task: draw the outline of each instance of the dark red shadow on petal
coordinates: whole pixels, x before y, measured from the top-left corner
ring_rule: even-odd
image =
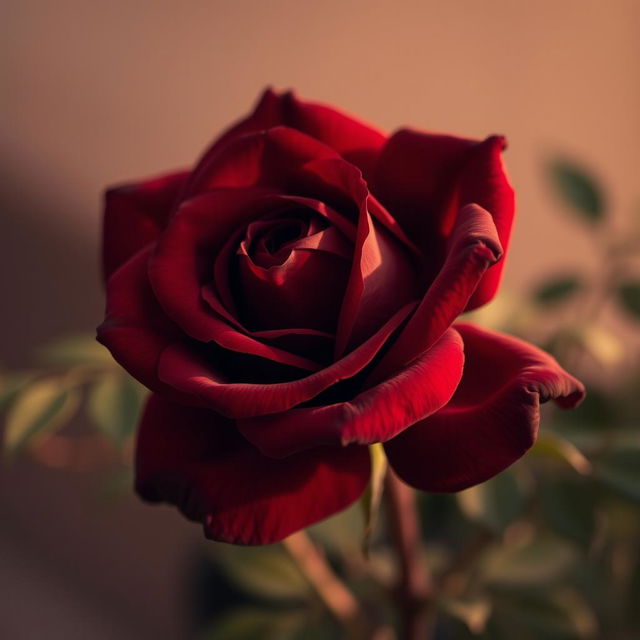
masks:
[[[487,211],[473,204],[462,208],[458,214],[453,232],[447,245],[447,254],[442,268],[427,290],[416,311],[372,375],[371,383],[385,379],[390,373],[403,366],[425,350],[430,348],[465,309],[469,299],[488,269],[500,259],[502,250],[492,218]]]
[[[114,271],[140,250],[156,239],[167,224],[170,216],[176,206],[178,196],[188,176],[188,172],[179,172],[144,181],[115,187],[106,191],[102,238],[103,274],[105,282]]]
[[[238,377],[227,378],[222,367],[226,363],[210,359],[201,348],[191,348],[183,343],[168,346],[160,358],[160,377],[168,384],[200,397],[213,409],[229,417],[244,418],[285,411],[301,403],[312,399],[329,387],[343,380],[353,377],[365,368],[374,358],[386,341],[414,308],[411,303],[399,311],[373,336],[344,357],[312,374],[289,381],[266,384],[262,382],[238,382]],[[244,375],[256,375],[255,371],[249,368]]]
[[[370,471],[369,453],[366,447],[323,447],[281,460],[268,459],[240,436],[229,421],[211,411],[194,409],[170,403],[157,396],[152,396],[147,405],[139,432],[136,454],[136,489],[143,499],[154,502],[166,502],[176,505],[187,518],[202,522],[207,538],[236,544],[253,545],[271,544],[342,510],[359,498],[368,483]]]
[[[237,421],[239,430],[266,455],[280,457],[320,445],[369,444],[389,440],[408,427],[443,407],[451,398],[462,375],[463,360],[462,341],[456,330],[450,329],[433,348],[418,358],[414,363],[378,385],[362,392],[351,400],[330,405],[293,408],[286,412]]]
[[[411,238],[421,249],[427,260],[425,279],[430,282],[440,270],[444,256],[442,249],[453,228],[458,210],[468,204],[475,203],[487,210],[493,218],[504,253],[507,252],[514,212],[514,195],[504,170],[501,154],[506,147],[505,139],[500,136],[491,136],[482,142],[451,136],[404,129],[395,133],[390,137],[379,158],[372,190]],[[502,265],[485,274],[467,308],[476,308],[492,299],[499,284]]]
[[[560,367],[552,357],[524,341],[468,324],[455,325],[464,339],[465,363],[462,381],[450,403],[443,409],[405,431],[384,445],[389,462],[399,477],[412,486],[425,491],[438,492],[458,491],[485,481],[502,471],[522,456],[536,440],[539,421],[539,404],[553,399],[563,408],[571,408],[580,403],[585,393],[584,386]]]
[[[258,101],[252,113],[234,125],[215,141],[198,163],[197,167],[207,166],[212,157],[218,153],[223,147],[244,135],[255,133],[279,126],[285,126],[302,132],[316,139],[330,147],[353,163],[366,174],[370,174],[378,154],[386,139],[386,135],[371,125],[331,106],[301,100],[291,91],[279,93],[267,88]]]

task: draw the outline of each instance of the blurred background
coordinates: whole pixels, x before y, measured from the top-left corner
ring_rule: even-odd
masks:
[[[503,132],[511,143],[505,159],[519,201],[502,298],[478,320],[521,334],[548,347],[575,372],[596,383],[595,401],[569,425],[552,415],[555,432],[547,438],[547,453],[560,459],[559,481],[570,493],[594,467],[588,452],[605,453],[637,436],[637,404],[631,402],[638,349],[638,231],[640,227],[640,75],[640,3],[634,0],[449,1],[250,1],[0,0],[1,91],[2,95],[0,213],[0,366],[8,372],[42,366],[38,349],[59,336],[91,332],[101,320],[103,297],[98,268],[101,196],[104,186],[190,165],[219,130],[247,112],[265,85],[296,88],[301,96],[337,105],[389,131],[407,125],[479,138]],[[193,570],[199,563],[201,531],[172,510],[141,505],[126,489],[127,443],[118,449],[85,432],[82,413],[70,430],[85,440],[81,455],[56,440],[40,453],[11,457],[0,465],[0,636],[4,638],[169,639],[191,637],[194,626]],[[542,555],[580,563],[614,540],[606,575],[588,578],[537,576],[543,587],[558,579],[561,608],[574,602],[571,625],[533,633],[532,638],[631,638],[631,613],[593,610],[589,598],[602,591],[631,594],[638,558],[633,542],[638,530],[639,475],[633,475],[637,458],[625,459],[608,487],[620,489],[614,498],[604,489],[590,489],[581,524],[560,525],[554,534],[570,551]],[[531,537],[528,506],[539,476],[539,469],[518,471],[493,493],[432,501],[425,505],[426,528],[436,537],[460,516],[505,544]],[[467,626],[441,637],[459,638],[475,632],[508,639],[509,615],[492,631],[487,625],[488,614],[476,601],[473,620],[455,613]],[[487,504],[508,505],[511,512],[495,514]],[[593,323],[574,331],[577,320],[592,318]],[[537,600],[529,609],[551,615]]]

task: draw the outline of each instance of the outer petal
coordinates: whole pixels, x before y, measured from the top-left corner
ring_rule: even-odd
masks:
[[[133,184],[124,185],[107,190],[105,197],[105,207],[103,225],[103,272],[105,281],[120,266],[136,253],[156,238],[167,223],[180,191],[184,184],[189,172],[180,172]]]
[[[252,113],[229,129],[207,150],[199,164],[205,164],[221,147],[243,135],[281,126],[293,128],[313,137],[334,149],[365,172],[369,171],[386,139],[386,135],[372,126],[330,106],[301,100],[291,91],[278,93],[267,87],[262,95]]]
[[[387,340],[412,310],[413,305],[409,304],[402,308],[377,332],[368,340],[344,357],[312,374],[289,382],[258,384],[226,380],[222,374],[218,373],[208,361],[198,357],[197,353],[178,343],[167,347],[160,358],[159,373],[162,380],[178,389],[202,398],[210,407],[226,416],[234,418],[244,418],[285,411],[303,402],[308,401],[338,382],[351,378],[364,369],[373,359]]]
[[[283,413],[238,421],[239,430],[266,455],[277,457],[286,456],[302,450],[323,445],[369,444],[389,440],[408,427],[446,405],[453,394],[461,378],[463,362],[462,342],[458,333],[451,328],[433,348],[424,354],[411,365],[387,380],[361,393],[351,400],[328,405],[295,408]]]
[[[459,208],[470,203],[476,203],[489,211],[493,218],[503,250],[507,252],[514,212],[514,195],[505,173],[500,154],[507,146],[502,136],[492,136],[481,142],[451,136],[434,134],[405,129],[397,132],[391,136],[380,155],[376,169],[372,190],[400,223],[413,241],[421,247],[425,255],[433,257],[431,268],[432,274],[438,273],[441,256],[439,249],[450,234]],[[502,265],[485,274],[467,309],[474,308],[489,301],[498,287]]]
[[[502,471],[523,455],[535,441],[538,428],[540,403],[553,399],[563,408],[575,407],[582,399],[585,392],[582,384],[563,370],[551,356],[524,341],[467,324],[455,325],[463,337],[466,361],[462,381],[451,402],[443,409],[405,431],[385,445],[389,461],[396,473],[407,483],[421,490],[435,492],[458,491],[485,481]]]
[[[415,312],[393,345],[374,371],[372,378],[373,382],[383,379],[433,345],[464,310],[470,298],[487,270],[501,258],[502,251],[492,218],[487,211],[476,205],[468,205],[459,212],[453,232],[448,243],[448,251],[442,268],[430,286]]]
[[[106,316],[104,321],[97,329],[97,339],[109,349],[115,360],[131,374],[150,389],[189,404],[202,404],[197,397],[179,391],[159,380],[157,372],[160,355],[167,346],[179,339],[179,330],[165,315],[156,300],[147,278],[147,265],[151,251],[150,247],[138,253],[113,274],[107,284]]]
[[[360,496],[368,483],[370,469],[369,454],[366,447],[324,448],[278,460],[265,457],[238,435],[231,422],[210,411],[188,408],[170,403],[157,396],[152,396],[147,405],[139,433],[136,457],[136,489],[143,499],[155,502],[162,501],[174,504],[190,519],[201,521],[208,538],[231,543],[255,545],[274,543],[293,533],[346,508]]]

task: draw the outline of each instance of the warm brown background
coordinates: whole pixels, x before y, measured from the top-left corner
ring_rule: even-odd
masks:
[[[515,290],[552,268],[590,261],[591,246],[578,227],[566,221],[545,187],[540,165],[547,154],[559,150],[578,157],[598,172],[609,189],[616,220],[621,223],[640,197],[640,81],[640,3],[636,0],[473,0],[382,2],[370,1],[239,0],[231,1],[103,0],[1,0],[2,120],[0,263],[0,362],[24,367],[32,346],[57,333],[91,329],[99,322],[102,306],[97,264],[100,195],[104,185],[190,164],[220,128],[247,111],[264,84],[296,88],[304,96],[337,104],[390,130],[405,124],[477,137],[505,132],[511,144],[506,160],[521,204],[505,284]],[[199,532],[170,511],[145,507],[132,500],[116,507],[95,504],[87,476],[50,472],[22,463],[0,473],[0,638],[168,639],[185,637],[185,607],[180,595],[186,560]]]

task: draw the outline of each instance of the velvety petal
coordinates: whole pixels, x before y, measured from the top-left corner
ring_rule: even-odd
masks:
[[[295,188],[295,184],[290,184],[290,178],[298,168],[315,159],[330,158],[340,158],[337,152],[317,140],[294,129],[282,126],[278,126],[267,130],[242,136],[224,145],[203,159],[196,167],[190,177],[184,193],[185,198],[217,188],[266,186],[279,189],[295,195],[301,195],[287,187]]]
[[[467,205],[460,210],[455,226],[448,243],[448,251],[442,268],[424,296],[417,309],[373,374],[372,381],[380,380],[407,363],[435,343],[464,310],[470,298],[487,270],[500,259],[502,252],[495,226],[490,213],[476,205]]]
[[[342,213],[347,213],[346,203],[350,204],[351,215],[356,223],[356,234],[349,278],[338,322],[334,355],[337,358],[370,336],[398,309],[409,301],[416,298],[417,291],[412,253],[403,242],[403,238],[396,235],[392,224],[386,227],[390,220],[379,203],[370,196],[366,184],[360,174],[342,160],[315,161],[305,166],[296,179],[299,185],[313,186],[314,180],[323,181],[335,188],[337,197],[345,199],[343,203],[334,203]],[[372,213],[380,217],[373,218]]]
[[[357,166],[366,173],[370,171],[376,158],[386,139],[386,135],[371,125],[332,107],[299,99],[292,91],[278,93],[269,88],[262,95],[252,113],[229,129],[207,150],[199,164],[203,165],[226,144],[244,135],[261,131],[279,126],[284,126],[296,129],[328,145]]]
[[[149,501],[174,503],[190,519],[202,522],[207,538],[236,544],[255,545],[275,543],[291,534],[344,509],[360,497],[368,483],[370,471],[369,453],[366,447],[322,448],[278,461],[264,456],[237,433],[232,422],[208,410],[192,409],[170,403],[157,396],[152,396],[148,402],[139,432],[136,455],[136,488],[141,497]]]
[[[501,155],[506,146],[506,140],[500,136],[493,136],[471,149],[457,181],[458,201],[461,205],[471,202],[477,203],[491,213],[497,230],[499,239],[505,255],[507,254],[515,210],[515,199],[514,192],[506,176]],[[505,261],[503,260],[486,272],[465,309],[469,311],[484,305],[492,299],[498,290]]]
[[[105,281],[119,267],[140,250],[156,238],[166,225],[176,203],[178,195],[185,182],[188,172],[180,172],[133,184],[129,184],[109,189],[105,195],[105,205],[103,225],[103,273]]]
[[[201,296],[202,285],[209,278],[213,260],[226,240],[236,228],[272,209],[278,202],[272,191],[263,189],[217,189],[183,203],[155,248],[149,267],[151,283],[159,301],[166,313],[190,336],[202,342],[214,341],[224,348],[275,360],[280,363],[308,370],[318,369],[317,363],[263,343],[240,331],[214,312]]]
[[[465,361],[463,378],[454,397],[446,407],[410,428],[385,444],[388,459],[396,473],[407,483],[421,490],[435,492],[458,491],[487,480],[500,472],[517,460],[532,446],[537,436],[540,403],[553,399],[563,408],[575,407],[582,399],[585,392],[582,384],[563,370],[553,358],[534,346],[515,338],[467,324],[460,324],[455,326],[464,339]]]
[[[397,132],[390,137],[379,158],[372,190],[430,260],[428,270],[433,278],[440,267],[442,257],[440,249],[452,231],[458,210],[465,205],[475,203],[486,209],[493,218],[503,250],[507,251],[514,212],[514,196],[503,167],[501,155],[507,144],[502,136],[492,136],[481,142],[450,136],[404,129]],[[467,309],[474,308],[490,300],[498,286],[502,264],[485,274]]]
[[[187,403],[196,405],[203,404],[197,397],[179,391],[158,379],[157,370],[160,355],[165,348],[179,339],[180,331],[166,316],[156,300],[148,280],[147,269],[151,249],[150,247],[139,252],[115,272],[107,282],[105,319],[96,332],[98,341],[108,348],[115,360],[133,376],[150,389]]]
[[[267,456],[281,457],[310,448],[325,445],[369,444],[389,440],[411,425],[440,409],[450,400],[462,376],[463,358],[462,341],[456,330],[450,329],[431,350],[425,353],[411,365],[374,387],[362,392],[351,400],[334,404],[294,408],[287,412],[237,421],[239,430]]]
[[[244,325],[254,329],[275,329],[301,326],[328,332],[335,331],[338,314],[349,274],[351,257],[347,260],[333,253],[323,251],[293,250],[283,264],[264,268],[255,264],[249,255],[237,255],[238,265],[237,307]]]
[[[369,364],[387,340],[412,310],[412,305],[408,305],[399,311],[372,337],[343,358],[310,375],[288,382],[267,384],[245,383],[229,380],[198,352],[180,343],[166,347],[160,359],[159,369],[161,378],[170,385],[201,398],[213,409],[228,417],[241,418],[285,411],[301,403],[312,399],[329,387],[341,381],[352,377]]]

